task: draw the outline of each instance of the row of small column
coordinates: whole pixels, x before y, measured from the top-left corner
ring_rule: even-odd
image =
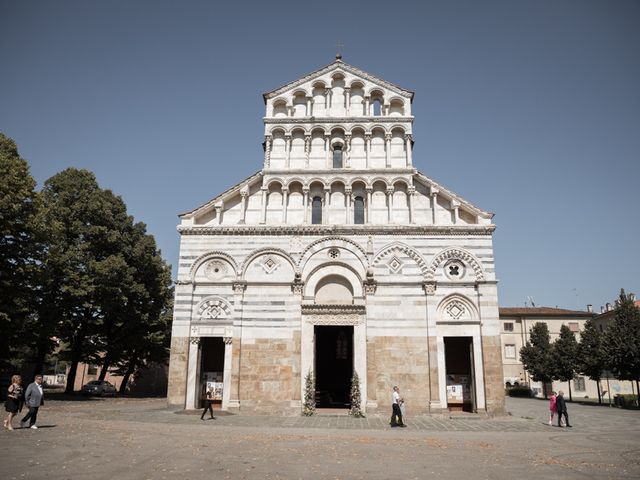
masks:
[[[413,141],[411,133],[404,135],[406,167],[412,166],[412,147]],[[273,138],[272,135],[265,135],[265,152],[264,167],[269,169],[270,165]],[[324,138],[325,142],[324,148],[325,152],[325,164],[326,168],[332,168],[331,150],[330,146],[331,134],[325,134]],[[349,168],[349,155],[351,147],[351,134],[345,134],[345,147],[343,150],[343,168]],[[390,155],[392,134],[385,133],[385,163],[387,168],[391,168]],[[285,134],[285,168],[290,168],[290,163],[291,145],[292,137],[290,134]],[[366,168],[369,168],[369,157],[371,149],[371,134],[364,134],[365,142]],[[308,167],[311,147],[311,134],[305,135],[305,166]]]
[[[331,88],[325,88],[324,92],[325,106],[325,114],[328,116],[331,110],[333,101],[333,92]],[[345,103],[345,107],[346,115],[349,116],[351,108],[351,87],[344,87]],[[316,113],[313,111],[314,101],[313,96],[307,95],[305,96],[306,104],[306,116],[312,116]],[[364,97],[364,109],[366,116],[373,116],[372,107],[371,97],[369,94]],[[390,103],[385,103],[381,102],[381,116],[388,116],[390,112]],[[293,103],[286,105],[287,117],[295,117],[295,106]],[[356,116],[360,114],[357,112]]]
[[[345,224],[354,224],[352,211],[355,197],[352,192],[352,188],[348,186],[344,188],[347,199]],[[322,224],[328,224],[328,208],[331,203],[331,191],[330,187],[324,187],[324,197],[322,203]],[[309,224],[309,209],[310,189],[306,186],[302,188],[303,197],[304,223]],[[369,224],[371,220],[370,210],[371,206],[373,189],[372,187],[366,187],[365,215],[365,223]],[[287,223],[288,198],[289,190],[286,186],[282,186],[282,223]],[[388,212],[388,222],[392,224],[393,218],[393,201],[394,187],[388,187],[386,191]],[[415,186],[409,186],[407,192],[407,199],[409,210],[409,219],[410,223],[414,223],[413,205],[414,205],[413,197],[415,193]],[[268,187],[261,187],[262,195],[262,206],[261,223],[266,224]],[[241,223],[244,223],[245,213],[245,197],[242,197],[242,219]]]
[[[345,192],[347,197],[346,224],[352,223],[352,205],[355,198],[352,193],[352,188],[346,185]],[[246,218],[246,206],[249,189],[246,185],[240,190],[241,202],[241,217],[240,224],[245,224]],[[440,191],[433,186],[430,191],[432,206],[432,221],[435,226],[437,222],[437,198]],[[309,198],[310,188],[305,186],[302,190],[303,194],[304,223],[309,223]],[[413,211],[415,187],[411,185],[407,189],[410,223],[414,223],[414,215]],[[370,223],[370,208],[372,197],[373,187],[366,187],[365,218],[365,223]],[[323,223],[327,223],[327,209],[330,204],[330,187],[324,187],[323,210],[322,215]],[[282,220],[285,224],[287,220],[288,187],[282,186]],[[388,220],[391,224],[393,217],[393,199],[394,187],[387,187]],[[262,206],[261,223],[266,223],[266,211],[268,191],[268,186],[261,187],[262,195]],[[450,205],[454,214],[453,223],[457,224],[459,220],[459,212],[460,202],[451,199]],[[218,224],[222,224],[222,213],[224,209],[224,201],[215,206]]]

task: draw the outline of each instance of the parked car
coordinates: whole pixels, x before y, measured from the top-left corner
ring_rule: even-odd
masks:
[[[100,381],[97,380],[89,382],[82,387],[82,393],[86,395],[105,396],[115,396],[116,392],[116,389],[114,385],[107,381]]]

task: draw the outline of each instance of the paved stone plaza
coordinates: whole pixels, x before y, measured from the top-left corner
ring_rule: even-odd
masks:
[[[355,419],[344,416],[289,417],[225,415],[215,420],[200,421],[198,414],[166,410],[164,399],[96,399],[72,401],[51,400],[41,410],[38,430],[23,429],[0,432],[0,478],[5,479],[188,479],[201,478],[224,479],[306,479],[385,479],[395,477],[405,480],[431,478],[509,479],[514,478],[640,478],[640,412],[593,406],[568,405],[573,429],[546,426],[547,403],[539,400],[506,399],[511,416],[489,419],[474,416],[448,417],[407,417],[407,429],[390,429],[385,416]]]

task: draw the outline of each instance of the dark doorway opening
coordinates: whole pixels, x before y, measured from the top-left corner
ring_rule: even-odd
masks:
[[[315,338],[315,363],[316,385],[316,407],[321,408],[350,408],[350,386],[353,369],[353,326],[314,326]]]
[[[450,411],[476,412],[475,399],[475,386],[472,337],[444,337],[446,374],[447,404]]]
[[[204,399],[208,390],[212,390],[214,394],[213,408],[221,408],[224,367],[225,345],[222,337],[201,337],[201,344],[200,382],[199,386],[198,397],[200,405],[202,408]]]

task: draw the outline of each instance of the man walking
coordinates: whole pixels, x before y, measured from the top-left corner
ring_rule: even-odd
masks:
[[[36,422],[39,407],[44,404],[43,396],[42,379],[43,379],[42,375],[36,375],[34,382],[29,385],[25,394],[25,402],[29,409],[28,413],[21,421],[21,425],[23,428],[27,427],[27,422],[29,419],[29,427],[33,429],[37,429]]]
[[[407,427],[403,422],[402,413],[400,407],[404,400],[400,397],[399,388],[396,386],[393,387],[392,402],[392,406],[391,427]]]
[[[556,398],[556,410],[558,414],[558,427],[562,427],[562,416],[564,415],[566,426],[570,428],[573,427],[569,423],[567,408],[566,403],[563,396],[563,391],[559,391],[559,392]]]

